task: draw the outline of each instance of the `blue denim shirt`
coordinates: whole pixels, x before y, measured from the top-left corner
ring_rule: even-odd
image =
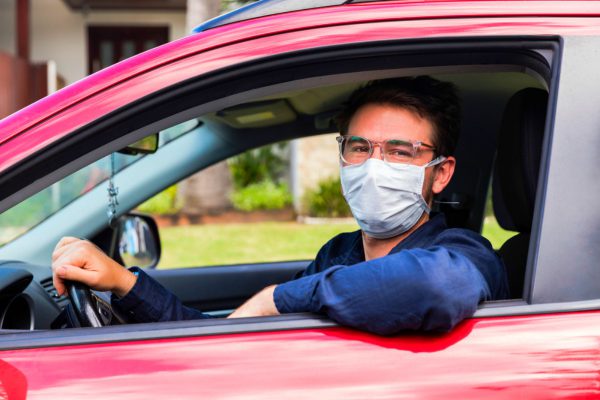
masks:
[[[463,319],[472,315],[481,301],[507,298],[508,288],[504,266],[487,240],[478,234],[465,229],[447,228],[444,216],[438,213],[400,243],[386,256],[365,262],[361,231],[339,234],[324,245],[313,262],[292,281],[278,285],[274,293],[275,304],[280,313],[306,312],[325,313],[332,319],[342,324],[384,335],[392,334],[405,330],[448,331]],[[136,267],[139,274],[136,284],[128,294],[120,299],[113,296],[113,307],[130,314],[135,321],[142,322],[208,318],[209,316],[197,310],[186,307],[171,293]]]

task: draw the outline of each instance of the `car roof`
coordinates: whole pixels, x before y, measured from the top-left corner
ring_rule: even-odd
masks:
[[[194,34],[223,25],[261,17],[295,11],[318,8],[345,4],[353,1],[351,0],[305,0],[301,2],[297,0],[260,0],[205,22],[193,29]]]
[[[305,0],[301,1],[297,0],[259,0],[209,20],[199,25],[191,31],[194,33],[198,33],[222,26],[238,22],[269,16],[299,11],[346,5],[365,3],[411,3],[411,1],[405,0]],[[472,3],[493,2],[497,0],[480,0],[476,1],[462,0],[421,0],[420,3]],[[539,1],[536,3],[563,3],[564,10],[565,14],[569,14],[569,7],[574,1],[552,0],[545,1]]]
[[[297,0],[259,0],[257,1],[205,22],[193,29],[193,33],[197,33],[231,23],[239,22],[261,17],[296,11],[358,3],[392,1],[394,0],[305,0],[301,2]]]

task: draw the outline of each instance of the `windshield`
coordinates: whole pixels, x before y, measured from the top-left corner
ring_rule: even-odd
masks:
[[[103,183],[109,178],[111,171],[111,156],[109,155],[77,171],[11,208],[0,215],[0,246],[10,242],[40,223],[77,198]],[[198,120],[193,119],[159,132],[159,147],[177,138],[198,126]],[[115,174],[139,160],[145,155],[129,155],[114,153]]]

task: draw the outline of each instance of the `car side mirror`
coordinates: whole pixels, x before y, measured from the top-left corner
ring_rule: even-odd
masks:
[[[158,150],[159,144],[159,134],[157,133],[143,138],[137,141],[118,151],[118,153],[130,155],[146,154],[150,154],[154,153]]]
[[[157,224],[151,216],[135,213],[129,213],[119,218],[118,227],[118,239],[116,249],[121,260],[126,267],[136,266],[142,268],[155,268],[160,260],[161,252],[160,239]]]

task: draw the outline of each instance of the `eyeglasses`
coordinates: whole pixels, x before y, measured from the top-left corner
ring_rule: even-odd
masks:
[[[412,163],[417,156],[423,151],[436,151],[434,146],[418,141],[414,141],[391,139],[379,142],[374,141],[358,136],[346,135],[335,137],[339,144],[340,156],[343,162],[353,165],[362,164],[372,156],[375,145],[379,146],[385,162],[392,163]]]

